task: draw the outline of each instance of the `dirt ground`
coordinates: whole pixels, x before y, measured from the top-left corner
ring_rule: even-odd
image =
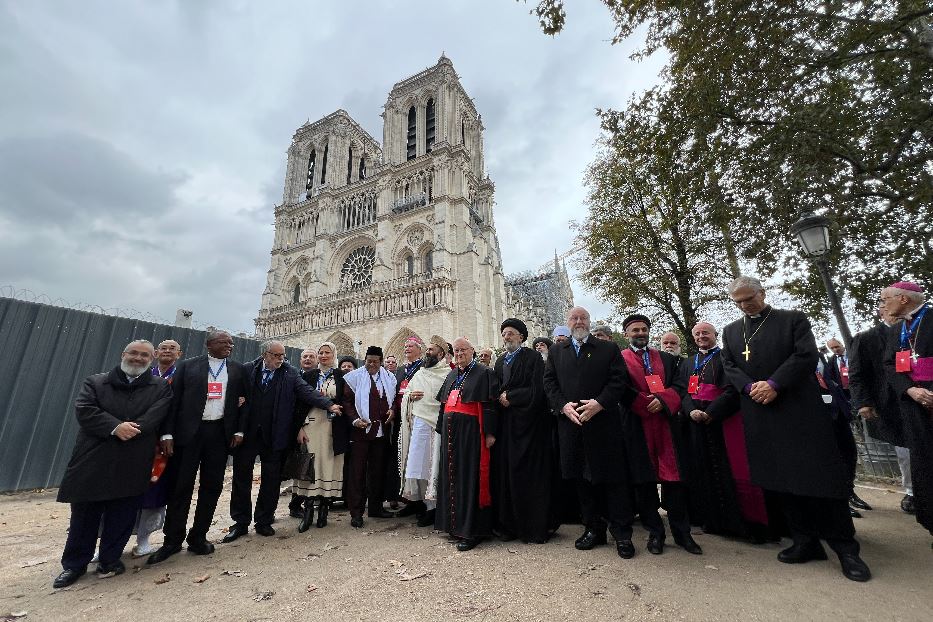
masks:
[[[148,567],[128,554],[123,557],[129,571],[121,576],[100,580],[91,572],[68,589],[52,590],[51,581],[60,571],[59,559],[66,535],[69,507],[54,502],[54,490],[0,496],[0,621],[18,613],[25,622],[71,620],[371,620],[382,619],[443,620],[925,620],[933,619],[933,555],[930,536],[898,508],[901,493],[877,488],[859,488],[860,495],[876,508],[856,523],[865,558],[875,577],[865,585],[848,581],[840,573],[837,559],[794,566],[777,563],[778,544],[757,546],[704,534],[695,536],[706,554],[694,557],[672,545],[658,558],[644,550],[645,532],[636,527],[634,560],[621,560],[610,545],[583,553],[572,548],[580,527],[565,527],[546,545],[489,542],[462,554],[442,535],[415,526],[413,519],[368,520],[363,530],[350,529],[347,513],[334,510],[328,527],[297,534],[297,521],[287,516],[286,496],[278,506],[275,537],[263,538],[253,533],[202,558],[183,552],[156,567]],[[227,524],[225,493],[209,538],[218,542]]]

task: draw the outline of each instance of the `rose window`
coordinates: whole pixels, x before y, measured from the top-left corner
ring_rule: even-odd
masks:
[[[341,270],[341,289],[347,290],[365,287],[372,283],[372,275],[375,258],[375,251],[374,247],[362,247],[351,252],[345,261]]]

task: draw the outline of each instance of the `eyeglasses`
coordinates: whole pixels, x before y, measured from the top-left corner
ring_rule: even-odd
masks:
[[[472,349],[468,348],[466,349],[455,349],[453,350],[454,354],[466,353],[472,351]]]
[[[270,354],[273,357],[277,359],[284,359],[286,355],[286,353],[274,353],[270,351],[267,351],[266,354]]]

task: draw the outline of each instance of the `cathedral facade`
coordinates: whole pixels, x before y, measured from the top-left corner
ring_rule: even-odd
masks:
[[[368,345],[383,345],[387,354],[400,355],[405,339],[414,335],[426,340],[437,334],[449,341],[467,335],[476,346],[499,344],[499,323],[507,316],[519,317],[528,324],[530,337],[547,334],[572,305],[572,293],[565,268],[556,257],[537,272],[518,275],[514,287],[504,273],[494,221],[494,185],[484,171],[482,118],[462,86],[450,60],[442,55],[437,64],[394,85],[384,107],[381,145],[342,109],[297,129],[289,148],[283,202],[275,208],[275,235],[268,276],[256,325],[257,338],[277,338],[295,347],[315,347],[326,340],[336,343],[340,355],[357,355]]]

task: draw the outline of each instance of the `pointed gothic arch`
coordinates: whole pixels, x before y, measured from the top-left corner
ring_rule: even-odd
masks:
[[[404,345],[407,339],[414,337],[421,339],[419,335],[407,327],[402,327],[388,342],[384,349],[385,356],[393,355],[400,361],[404,358]]]
[[[326,340],[334,343],[337,349],[336,354],[337,357],[350,356],[355,358],[356,354],[352,339],[343,332],[338,330],[334,333]]]

